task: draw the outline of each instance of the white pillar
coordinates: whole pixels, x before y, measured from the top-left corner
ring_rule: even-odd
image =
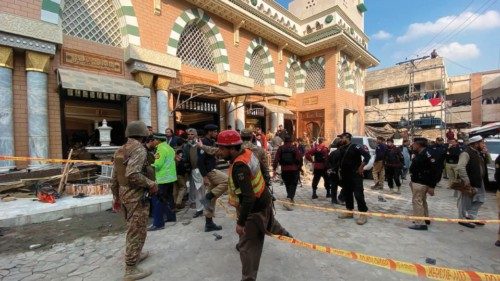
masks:
[[[158,132],[164,133],[167,127],[168,129],[169,126],[169,117],[168,96],[168,92],[165,90],[158,90],[156,91],[157,95],[157,99],[158,125]]]
[[[278,124],[279,125],[277,126],[282,125],[284,129],[284,113],[277,113]]]
[[[239,102],[236,105],[237,109],[236,110],[236,124],[235,129],[238,129],[243,130],[245,127],[245,107],[243,103]]]
[[[382,104],[387,104],[389,99],[388,92],[388,90],[386,89],[383,90],[382,100]]]
[[[278,128],[279,122],[278,113],[272,112],[270,113],[271,123],[271,131],[272,133],[276,133]]]
[[[227,112],[226,117],[227,121],[227,125],[229,125],[234,129],[236,129],[235,124],[235,106],[234,102],[229,102],[227,105]]]
[[[11,156],[15,156],[14,143],[14,132],[13,109],[13,98],[12,75],[12,69],[4,67],[0,67],[0,103],[3,109],[0,115],[0,155]],[[7,171],[15,167],[14,161],[0,161],[0,171]],[[9,48],[11,53],[12,49]]]
[[[147,126],[151,126],[152,125],[151,120],[151,98],[149,97],[139,97],[138,108],[139,114],[139,120],[144,122]],[[143,90],[145,94],[146,94],[150,95],[151,91],[150,88],[144,88]]]
[[[48,84],[48,76],[46,73],[34,71],[27,71],[27,93],[28,129],[29,157],[48,158],[49,156],[49,137],[48,114],[48,92],[47,88]],[[31,161],[30,168],[38,168],[44,165],[44,163],[36,161]]]

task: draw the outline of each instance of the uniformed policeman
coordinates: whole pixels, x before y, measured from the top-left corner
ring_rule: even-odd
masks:
[[[229,203],[237,209],[238,218],[237,219],[236,231],[240,238],[238,245],[242,267],[242,280],[256,280],[262,251],[264,242],[264,235],[270,233],[280,235],[291,236],[274,218],[271,195],[269,191],[265,186],[265,182],[261,171],[259,162],[255,155],[248,149],[241,148],[242,141],[240,136],[235,130],[227,130],[220,133],[217,139],[217,143],[221,157],[230,162],[228,191],[229,195]]]
[[[425,217],[429,216],[427,203],[426,199],[428,194],[432,196],[434,195],[434,189],[441,177],[441,170],[438,170],[439,164],[433,155],[434,154],[428,146],[427,139],[419,137],[414,139],[412,145],[412,150],[415,155],[412,161],[410,168],[411,179],[410,186],[412,193],[413,216]],[[413,226],[409,226],[410,229],[417,230],[426,230],[428,229],[427,225],[431,223],[428,221],[416,220]]]
[[[354,197],[356,200],[359,212],[367,212],[368,210],[364,197],[363,182],[363,178],[364,166],[370,161],[370,154],[362,146],[351,143],[352,135],[347,132],[337,136],[340,138],[340,144],[342,147],[340,148],[341,154],[339,168],[340,184],[343,188],[342,192],[346,203],[346,209],[352,211],[354,208]],[[366,223],[367,219],[366,215],[360,215],[356,221],[357,225],[362,225]],[[342,213],[338,218],[345,219],[355,218],[352,213]],[[363,161],[360,160],[362,156]]]
[[[124,280],[138,280],[146,277],[152,274],[152,271],[139,268],[137,264],[148,256],[148,252],[142,253],[142,249],[147,235],[147,226],[149,206],[149,202],[146,198],[147,193],[153,194],[157,192],[158,188],[156,183],[145,175],[148,167],[152,164],[147,161],[147,153],[142,141],[150,134],[145,124],[141,121],[133,121],[127,126],[125,134],[128,139],[126,143],[117,150],[114,156],[114,167],[111,187],[115,201],[121,202],[127,224],[125,258],[126,266]]]
[[[221,171],[216,169],[217,160],[214,154],[202,152],[198,157],[198,167],[203,179],[207,191],[206,198],[209,202],[206,206],[204,211],[206,220],[205,227],[205,232],[221,230],[221,226],[215,224],[213,221],[216,199],[226,192],[228,184],[228,179],[227,175]],[[205,133],[205,137],[201,139],[202,144],[206,146],[215,147],[215,141],[218,131],[218,126],[211,124],[209,124],[204,127]]]

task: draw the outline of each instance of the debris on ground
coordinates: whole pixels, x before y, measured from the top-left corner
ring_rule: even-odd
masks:
[[[39,248],[43,245],[41,244],[33,244],[29,246],[29,249],[32,250]]]
[[[435,265],[436,263],[436,259],[430,258],[427,257],[425,261],[427,264]]]
[[[378,196],[378,201],[381,202],[387,202],[387,200],[381,195]]]
[[[222,239],[222,236],[216,233],[213,233],[213,234],[216,238],[215,237],[215,241]]]

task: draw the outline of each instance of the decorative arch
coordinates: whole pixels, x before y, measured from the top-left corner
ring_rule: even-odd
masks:
[[[353,86],[354,93],[358,94],[359,95],[363,95],[364,93],[364,82],[363,84],[365,72],[364,70],[358,62],[354,63],[354,69],[353,73],[354,81]]]
[[[229,61],[223,38],[218,28],[207,14],[202,9],[196,8],[185,10],[175,21],[169,39],[167,49],[167,53],[176,57],[177,53],[180,36],[186,26],[191,23],[196,23],[207,36],[207,38],[211,44],[212,51],[216,66],[217,73],[218,72],[230,71]]]
[[[306,61],[304,64],[304,69],[306,74],[305,79],[304,87],[306,92],[307,91],[322,89],[325,87],[325,62],[323,57],[316,57]]]
[[[292,55],[294,56],[289,57],[287,63],[285,73],[285,77],[284,86],[288,88],[289,87],[290,77],[292,70],[294,71],[295,77],[295,83],[296,93],[300,93],[304,92],[305,78],[306,74],[301,64],[296,55]]]
[[[140,46],[141,44],[140,36],[137,19],[135,13],[131,0],[113,0],[111,1],[116,9],[117,15],[121,25],[121,31],[123,43],[125,46],[129,44]],[[62,20],[62,14],[65,0],[42,0],[41,11],[41,20],[53,24],[59,24]]]
[[[338,73],[337,78],[337,83],[339,88],[343,89],[348,90],[352,89],[352,76],[350,68],[349,61],[347,55],[343,54],[341,54],[338,62],[337,71]]]
[[[263,66],[265,79],[265,84],[275,84],[275,72],[272,57],[267,46],[263,41],[261,37],[253,39],[250,43],[248,48],[247,48],[244,65],[244,76],[250,77],[250,68],[252,55],[257,47],[262,47],[264,51],[265,55],[265,61]]]

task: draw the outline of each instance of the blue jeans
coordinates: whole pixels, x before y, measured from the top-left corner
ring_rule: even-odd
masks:
[[[174,185],[172,182],[167,184],[158,184],[158,193],[152,197],[153,213],[153,225],[157,227],[164,227],[165,223],[164,218],[165,214],[168,221],[176,221],[176,215],[174,211],[173,212],[174,204],[173,191]]]

